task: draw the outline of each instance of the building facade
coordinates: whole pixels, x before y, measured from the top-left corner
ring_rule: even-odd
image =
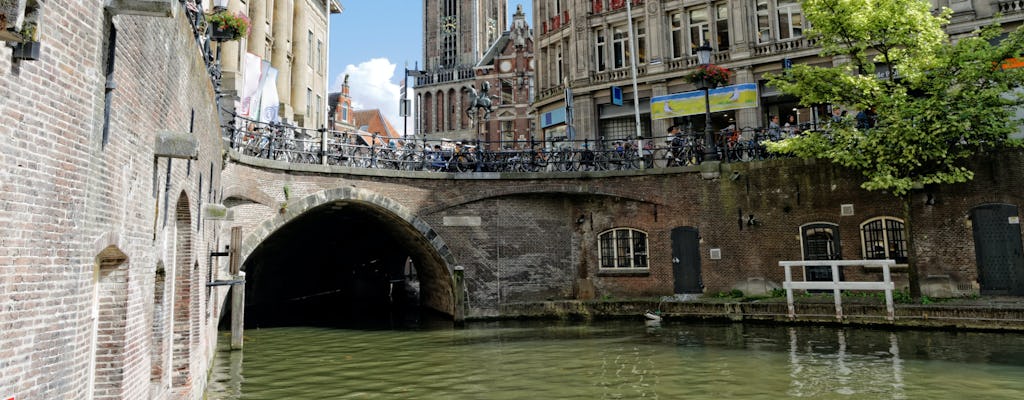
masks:
[[[423,70],[416,73],[416,97],[414,114],[417,120],[418,135],[427,138],[445,137],[460,140],[474,140],[478,138],[477,128],[469,114],[465,112],[470,103],[469,91],[471,87],[479,93],[483,90],[478,84],[476,67],[501,35],[501,30],[506,26],[507,0],[423,0]]]
[[[739,129],[766,127],[769,115],[781,115],[784,122],[791,114],[799,123],[812,124],[828,116],[828,109],[800,107],[795,100],[765,85],[764,74],[782,72],[784,65],[805,64],[824,66],[835,66],[841,61],[818,56],[818,49],[802,34],[806,26],[799,0],[629,0],[594,0],[590,1],[534,0],[534,23],[538,28],[536,60],[538,93],[535,102],[537,116],[543,120],[546,116],[564,114],[567,88],[572,90],[573,123],[578,139],[589,138],[621,139],[635,137],[635,114],[640,113],[641,133],[644,137],[663,136],[670,125],[681,125],[693,132],[704,131],[704,115],[652,119],[651,98],[698,90],[684,77],[698,65],[696,50],[707,40],[713,49],[712,63],[731,69],[734,73],[731,84],[757,84],[758,107],[712,113],[712,127],[719,130],[732,124]],[[947,31],[954,38],[994,21],[997,13],[1001,13],[1004,26],[1014,26],[1024,20],[1024,12],[1019,2],[1006,0],[931,0],[934,7],[950,7],[954,13]],[[541,126],[541,135],[566,129],[564,122]],[[630,29],[635,36],[636,86],[634,91]],[[622,105],[613,104],[612,87],[621,88]]]
[[[246,80],[260,80],[259,67],[246,72],[246,53],[252,54],[260,60],[265,61],[277,72],[276,85],[279,121],[308,129],[319,129],[327,126],[327,102],[329,79],[327,75],[327,39],[330,14],[341,13],[343,9],[338,0],[226,0],[228,11],[245,13],[251,21],[248,38],[235,42],[224,42],[221,52],[224,94],[237,102],[246,97]],[[260,119],[257,114],[245,113],[248,118]]]
[[[491,149],[506,148],[520,148],[534,139],[531,135],[534,131],[532,105],[534,68],[532,32],[520,5],[513,16],[510,30],[504,32],[494,43],[475,68],[477,77],[475,87],[490,87],[489,95],[492,105],[492,110],[486,119],[479,119],[477,138],[484,140]],[[477,118],[482,118],[485,112],[479,109],[468,111]]]

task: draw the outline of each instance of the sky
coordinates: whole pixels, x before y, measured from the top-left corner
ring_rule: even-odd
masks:
[[[345,11],[330,17],[330,25],[328,54],[329,92],[339,92],[345,75],[349,75],[349,84],[355,110],[379,109],[400,134],[403,130],[403,118],[398,116],[398,99],[405,66],[413,70],[417,64],[422,68],[422,12],[423,2],[416,0],[339,0]],[[508,0],[508,23],[510,24],[517,5],[521,3],[528,22],[532,26],[532,0]],[[409,123],[409,133],[414,132],[411,117]]]

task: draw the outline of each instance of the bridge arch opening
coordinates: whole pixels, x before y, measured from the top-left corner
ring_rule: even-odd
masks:
[[[428,321],[451,320],[455,311],[453,281],[448,262],[439,252],[433,232],[416,220],[410,221],[403,210],[390,210],[386,201],[382,204],[360,199],[344,198],[329,200],[322,201],[283,221],[254,247],[245,259],[243,268],[246,272],[246,297],[245,324],[247,328],[296,325],[353,327],[416,326]]]

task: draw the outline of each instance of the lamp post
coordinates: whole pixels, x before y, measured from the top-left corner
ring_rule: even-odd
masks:
[[[631,4],[633,0],[625,0],[626,5],[629,34],[629,50],[631,58],[630,62],[632,81],[634,109],[636,136],[636,141],[637,145],[636,150],[640,170],[645,168],[642,151],[643,136],[642,135],[640,114],[639,109],[639,96],[637,78],[637,71],[638,55],[636,50],[633,20],[631,10]]]
[[[711,118],[709,96],[709,91],[713,83],[706,79],[702,79],[701,85],[704,89],[705,109],[705,127],[704,131],[705,138],[704,161],[717,160],[717,152],[713,138],[711,123]],[[712,49],[708,40],[705,40],[701,46],[697,48],[698,63],[706,67],[711,64],[711,57]]]

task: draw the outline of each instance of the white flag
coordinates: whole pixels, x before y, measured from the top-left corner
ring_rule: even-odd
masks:
[[[275,68],[270,67],[267,71],[263,84],[263,88],[260,103],[260,107],[259,122],[281,122],[278,115],[279,103],[279,98],[276,86],[276,80],[278,72]]]
[[[262,70],[262,61],[259,56],[251,53],[246,53],[244,58],[243,83],[242,95],[240,101],[240,108],[237,110],[239,115],[245,117],[251,117],[254,111],[259,108],[258,97],[261,81],[263,77]],[[255,105],[254,98],[256,99]]]

